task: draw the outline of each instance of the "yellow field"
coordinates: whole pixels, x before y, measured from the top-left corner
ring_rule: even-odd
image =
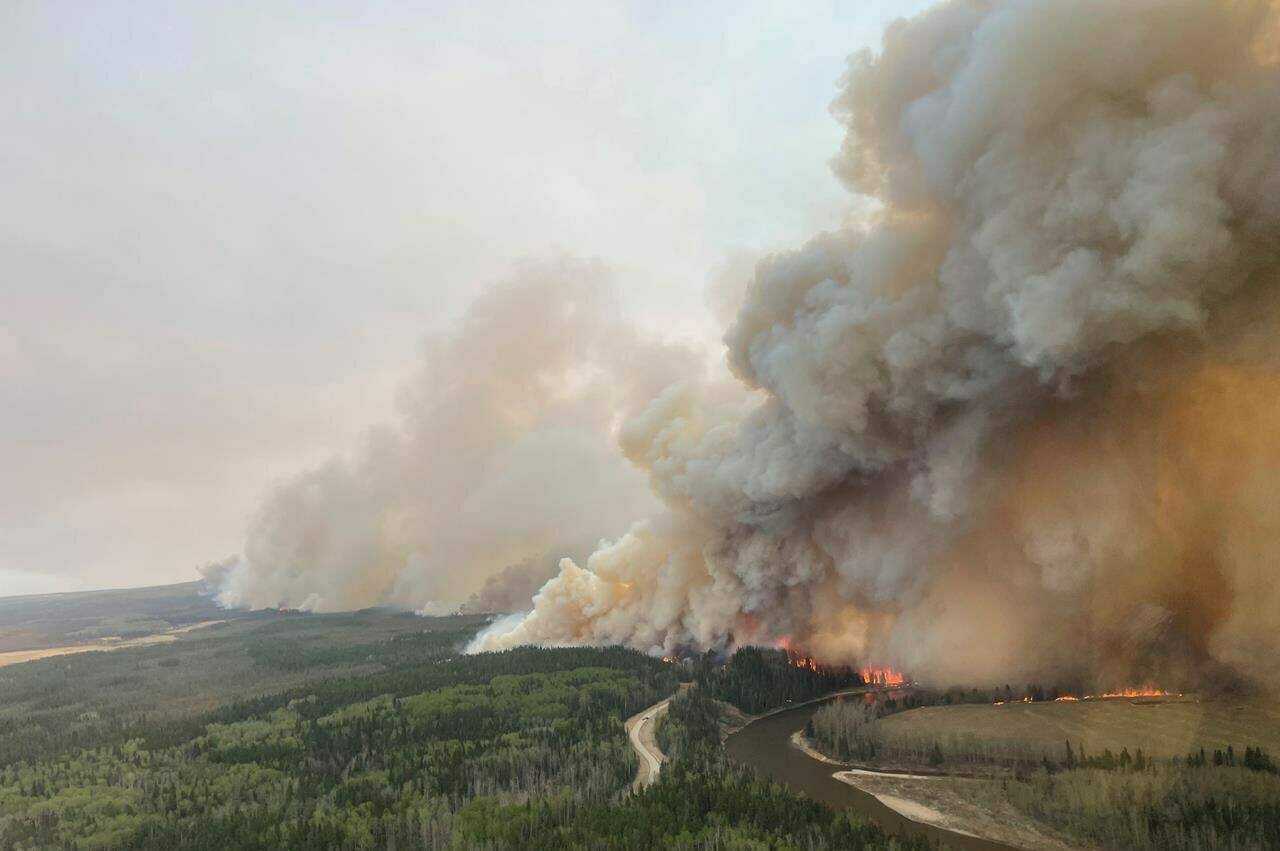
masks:
[[[225,622],[221,620],[211,620],[172,629],[162,633],[129,639],[113,638],[105,638],[93,643],[17,651],[0,652],[0,667],[70,654],[90,652],[102,652],[148,646],[176,641],[180,635],[199,629]]]
[[[1140,747],[1149,756],[1180,756],[1202,747],[1209,751],[1231,745],[1239,753],[1247,746],[1259,746],[1280,757],[1280,704],[1223,700],[1199,702],[1187,699],[1153,703],[1135,702],[1123,698],[1077,702],[1013,703],[1002,705],[968,705],[925,707],[888,716],[874,723],[887,740],[974,740],[1023,744],[1050,752],[1061,750],[1068,738],[1075,749],[1083,742],[1090,755],[1099,755],[1106,747],[1117,753],[1126,746],[1131,752]]]

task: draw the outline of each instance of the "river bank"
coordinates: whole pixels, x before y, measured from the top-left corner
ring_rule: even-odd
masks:
[[[889,833],[922,835],[934,842],[961,851],[1013,851],[1021,846],[976,835],[971,835],[909,817],[889,806],[872,793],[833,776],[839,766],[816,759],[792,745],[792,734],[802,730],[821,702],[806,705],[788,708],[752,721],[726,739],[725,748],[730,758],[754,768],[763,774],[810,798],[840,809],[845,809],[876,823]],[[882,789],[880,794],[893,794]]]
[[[840,762],[822,753],[801,729],[790,735],[790,745],[811,759],[837,769],[832,778],[873,796],[881,803],[905,818],[964,835],[989,839],[1032,851],[1072,851],[1075,847],[1045,833],[1034,821],[1001,798],[990,785],[999,781],[988,778],[955,775],[937,771],[880,770]]]

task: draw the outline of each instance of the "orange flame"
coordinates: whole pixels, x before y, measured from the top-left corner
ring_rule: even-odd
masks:
[[[861,668],[859,672],[864,684],[876,686],[902,686],[908,684],[909,680],[905,674],[887,667],[869,665]],[[817,672],[821,665],[812,657],[795,647],[790,638],[783,636],[774,641],[774,647],[785,652],[788,662],[792,666]]]
[[[1139,688],[1126,688],[1119,691],[1105,692],[1099,695],[1088,695],[1083,699],[1129,698],[1152,697],[1180,696],[1161,689],[1147,686]]]
[[[1150,686],[1130,687],[1115,691],[1108,691],[1097,694],[1073,695],[1063,695],[1053,698],[1053,702],[1074,702],[1096,700],[1124,698],[1173,697],[1182,697],[1181,693],[1173,692]],[[1024,696],[1020,698],[1013,698],[1009,700],[994,700],[994,705],[1003,705],[1010,702],[1035,702],[1031,696]]]
[[[865,666],[859,672],[865,684],[881,686],[900,686],[906,684],[906,676],[902,673],[889,668],[874,666]]]
[[[801,650],[797,649],[789,637],[784,636],[777,639],[774,644],[774,648],[784,650],[788,663],[793,666],[814,671],[818,671],[818,665],[813,658],[804,654]]]
[[[818,671],[818,665],[812,657],[806,656],[796,650],[786,649],[788,661],[792,666],[813,671]]]

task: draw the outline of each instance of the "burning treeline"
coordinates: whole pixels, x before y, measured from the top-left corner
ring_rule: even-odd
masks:
[[[628,457],[647,471],[667,510],[593,553],[585,568],[566,561],[520,624],[483,637],[482,648],[533,642],[624,642],[657,652],[791,639],[824,661],[879,659],[933,682],[1072,680],[1101,686],[1154,680],[1173,687],[1234,671],[1275,686],[1280,678],[1269,644],[1280,621],[1280,517],[1274,511],[1280,462],[1277,261],[1280,233],[1280,47],[1275,10],[1265,2],[1050,0],[1046,2],[951,2],[888,29],[879,53],[854,55],[833,108],[849,130],[833,167],[850,188],[879,202],[877,214],[761,262],[726,340],[731,368],[755,397],[738,404],[711,403],[694,386],[671,387],[624,427],[621,440]]]
[[[900,686],[909,684],[909,678],[904,674],[885,667],[864,665],[854,670],[864,684],[872,686]],[[811,656],[806,655],[799,650],[786,649],[788,663],[793,666],[815,671],[828,667]]]
[[[580,563],[565,558],[519,622],[505,621],[477,640],[477,650],[531,643],[625,643],[663,656],[789,639],[821,661],[885,664],[931,683],[1080,682],[1091,694],[1145,681],[1180,690],[1206,677],[1241,676],[1280,687],[1274,637],[1280,625],[1280,493],[1280,74],[1277,11],[1264,0],[956,0],[889,27],[880,50],[852,56],[832,109],[848,130],[833,169],[875,212],[759,263],[725,340],[733,386],[692,379],[668,386],[626,419],[618,438],[626,458],[646,473],[662,508]],[[358,585],[361,598],[422,605],[412,589],[459,585],[466,559],[447,517],[457,504],[432,483],[430,463],[390,453],[375,469],[422,471],[422,480],[395,476],[386,512],[359,472],[336,499],[318,483],[294,503],[359,507],[368,533],[339,536],[340,551],[318,547],[326,577],[310,576],[306,558],[324,537],[324,512],[291,526],[293,503],[277,503],[231,576],[232,602],[304,592],[323,580],[338,605]],[[561,503],[581,485],[600,491],[567,467],[526,497],[532,509],[550,489]],[[442,534],[452,558],[436,560],[430,536],[385,536],[417,517]],[[359,562],[366,542],[377,567],[377,588],[331,572]],[[609,360],[618,381],[642,357]],[[420,507],[405,499],[415,485],[436,495]],[[602,339],[590,326],[568,322],[564,329]],[[555,536],[529,535],[543,552]],[[475,528],[503,528],[503,515]]]
[[[853,669],[864,684],[875,686],[900,686],[910,684],[910,679],[906,674],[886,667],[864,664]],[[801,648],[796,647],[794,642],[788,637],[784,636],[774,641],[773,648],[784,651],[789,665],[814,671],[824,668],[838,667],[816,659]]]

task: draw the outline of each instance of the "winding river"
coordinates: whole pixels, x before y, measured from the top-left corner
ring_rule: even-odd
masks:
[[[832,778],[837,767],[809,757],[790,743],[791,735],[803,728],[824,700],[785,710],[757,719],[727,738],[725,748],[730,757],[813,799],[838,808],[848,809],[876,823],[890,834],[909,833],[927,836],[934,842],[962,851],[1018,851],[1011,846],[915,822],[899,814],[868,793]]]

